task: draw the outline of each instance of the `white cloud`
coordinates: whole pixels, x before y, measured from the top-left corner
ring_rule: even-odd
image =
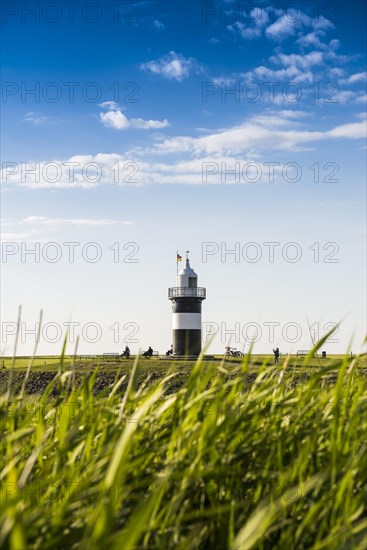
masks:
[[[334,39],[329,42],[329,49],[333,51],[337,50],[340,46],[340,40],[338,39]]]
[[[334,28],[334,24],[329,20],[323,16],[318,17],[311,20],[312,27],[317,31],[329,30],[330,29]]]
[[[120,182],[127,185],[135,184],[134,170],[135,164],[129,156],[123,157],[121,155],[100,153],[96,155],[76,155],[65,160],[53,159],[51,161],[25,162],[9,167],[3,165],[1,172],[1,181],[4,185],[3,189],[9,184],[15,183],[21,187],[40,189],[72,189],[76,188],[89,189],[94,188],[103,183]],[[121,162],[121,170],[113,168],[117,162]]]
[[[1,235],[1,241],[3,242],[10,241],[27,240],[30,238],[34,238],[34,235],[28,233],[22,232],[2,232]]]
[[[140,69],[163,77],[169,80],[175,80],[179,82],[187,78],[193,72],[199,73],[203,70],[195,58],[185,58],[184,56],[173,51],[170,51],[167,55],[163,56],[157,60],[153,60],[140,65]]]
[[[51,117],[42,115],[36,112],[27,112],[25,116],[24,121],[36,125],[46,124],[57,119],[52,119]]]
[[[257,7],[253,9],[247,17],[247,21],[243,22],[237,21],[236,23],[227,26],[229,31],[242,37],[242,38],[251,40],[265,35],[269,39],[276,41],[282,41],[290,37],[300,33],[308,32],[308,38],[304,38],[303,44],[306,48],[308,44],[322,47],[319,37],[324,35],[327,30],[334,28],[334,24],[323,16],[312,18],[300,10],[290,7],[284,11],[279,9],[269,6],[267,7]],[[273,17],[274,15],[278,18],[271,23],[269,14]]]
[[[165,29],[165,25],[161,22],[158,20],[154,20],[153,23],[154,28],[159,31],[163,30]]]
[[[355,92],[348,90],[341,90],[343,91],[339,91],[335,99],[338,103],[345,104],[349,103],[350,102],[355,99],[356,99],[356,95]]]
[[[366,102],[366,94],[360,91],[357,92],[349,90],[340,90],[335,97],[337,103],[345,104],[349,104],[350,103],[358,105],[363,104]]]
[[[354,103],[359,105],[366,104],[367,102],[367,94],[363,94],[361,95],[355,99]]]
[[[228,30],[234,33],[238,33],[242,38],[248,39],[252,39],[257,38],[261,36],[264,28],[268,23],[270,19],[268,14],[266,10],[258,8],[254,8],[250,13],[248,17],[249,21],[245,23],[237,21],[232,25],[227,26]]]
[[[121,130],[129,128],[130,124],[128,119],[119,109],[118,111],[112,110],[114,111],[109,111],[105,113],[100,113],[100,120],[106,127],[110,127],[116,129]]]
[[[121,110],[120,106],[114,101],[105,101],[105,102],[98,104],[101,108],[116,111]]]
[[[367,72],[360,72],[352,75],[347,79],[346,80],[347,83],[352,84],[361,82],[365,83],[367,78]]]
[[[245,25],[244,23],[238,21],[232,25],[230,25],[226,28],[232,32],[238,32],[242,38],[251,39],[257,38],[261,36],[261,29],[260,29],[256,27],[250,27]]]
[[[21,221],[24,223],[36,224],[39,223],[48,223],[49,219],[50,218],[39,216],[29,216]]]
[[[124,225],[131,225],[134,223],[126,220],[122,220],[99,218],[52,218],[41,216],[30,216],[19,220],[4,220],[1,224],[2,227],[17,226],[31,226],[36,229],[42,226],[58,226],[66,224],[66,225],[89,226],[101,226]]]
[[[305,47],[315,47],[320,49],[324,49],[327,48],[327,44],[322,43],[319,37],[314,31],[310,33],[302,36],[296,41],[300,46]]]
[[[288,18],[284,16],[278,18],[275,22],[268,27],[265,32],[266,36],[275,40],[283,40],[289,36],[294,35],[296,31],[300,26],[300,22],[293,18]]]
[[[167,139],[155,147],[156,151],[162,153],[187,153],[195,156],[206,155],[237,154],[245,153],[252,150],[286,150],[291,151],[302,150],[304,146],[318,141],[336,138],[356,139],[365,137],[366,127],[365,121],[339,126],[327,131],[319,131],[301,130],[289,121],[285,122],[284,116],[273,117],[259,116],[255,117],[237,126],[219,131],[213,134],[196,138],[181,136]]]
[[[338,67],[335,67],[328,70],[329,77],[337,79],[344,77],[345,75],[345,70]]]
[[[269,109],[262,115],[257,115],[250,118],[251,122],[259,122],[267,124],[270,119],[275,121],[275,125],[278,126],[300,123],[299,119],[302,119],[311,115],[310,111],[295,110],[287,109],[279,110],[275,110]]]
[[[325,133],[326,137],[339,138],[355,139],[362,138],[366,138],[366,121],[362,121],[357,123],[351,123],[338,126],[331,130]]]
[[[163,121],[155,120],[144,120],[140,118],[134,118],[130,121],[132,126],[136,128],[149,129],[160,129],[169,126],[169,123],[167,119],[161,120]]]
[[[270,38],[274,40],[280,41],[296,34],[297,31],[303,30],[312,27],[314,36],[324,34],[324,31],[328,30],[334,27],[333,23],[322,16],[316,18],[312,18],[299,10],[292,9],[288,9],[286,14],[281,15],[275,22],[266,28],[265,34]]]
[[[330,40],[331,41],[327,43],[321,41],[320,37],[326,34],[322,31],[314,31],[305,35],[302,35],[297,39],[296,44],[302,47],[302,49],[309,48],[318,49],[324,51],[336,51],[340,46],[340,42],[338,39],[334,39]]]
[[[19,224],[40,225],[57,225],[66,224],[82,226],[100,226],[123,225],[130,225],[133,223],[131,221],[108,219],[100,218],[96,219],[88,218],[52,218],[37,216],[28,216],[28,217],[20,221],[19,220]]]
[[[276,64],[286,67],[294,67],[298,69],[304,70],[308,70],[316,66],[321,66],[324,62],[323,52],[318,51],[313,51],[305,55],[293,54],[286,54],[280,53],[274,56],[270,56],[270,61]]]
[[[64,189],[77,187],[87,189],[103,185],[138,186],[150,184],[202,184],[201,175],[203,163],[213,163],[219,166],[223,161],[228,167],[236,162],[245,163],[258,158],[258,162],[278,160],[280,151],[291,153],[313,149],[318,142],[325,141],[331,142],[361,139],[366,136],[366,120],[343,124],[329,129],[313,130],[307,127],[308,116],[313,114],[298,110],[285,109],[281,110],[269,110],[251,117],[238,125],[214,131],[203,133],[197,137],[189,136],[178,136],[163,140],[148,147],[137,147],[123,155],[117,153],[77,156],[58,162],[63,169],[60,177],[57,181],[44,178],[46,162],[41,163],[40,172],[44,176],[35,180],[33,163],[29,163],[24,166],[31,174],[24,179],[21,170],[6,174],[3,181],[6,186],[16,186],[39,189],[53,188]],[[104,219],[79,219],[69,218],[51,219],[40,216],[31,216],[22,221],[23,226],[32,228],[46,226],[55,227],[55,224],[86,225],[109,225],[128,222]],[[98,168],[98,177],[94,177],[93,171],[86,171],[85,166],[95,164]],[[70,169],[66,169],[70,164],[75,165],[72,181],[70,179]],[[208,183],[220,183],[219,172],[214,182],[210,179]]]
[[[249,16],[252,21],[257,28],[262,28],[266,26],[269,23],[270,19],[268,14],[266,10],[256,7],[251,10]]]
[[[287,54],[280,52],[270,57],[269,62],[270,66],[261,65],[246,73],[236,76],[242,78],[242,80],[264,79],[273,79],[273,81],[292,81],[298,83],[312,83],[317,80],[325,77],[338,79],[345,74],[345,70],[335,65],[345,64],[349,58],[343,55],[338,55],[330,49],[324,51],[316,50],[311,51],[306,54],[299,54],[297,53]]]
[[[258,79],[265,80],[270,79],[273,83],[277,83],[279,81],[291,81],[296,83],[300,83],[305,82],[312,83],[314,79],[313,73],[310,71],[306,71],[302,70],[295,66],[288,66],[287,68],[277,69],[273,69],[264,66],[260,66],[249,72],[244,75],[245,79],[250,79],[251,81],[254,77]]]
[[[298,52],[290,53],[285,53],[278,47],[275,54],[270,57],[267,64],[263,64],[245,73],[239,73],[211,79],[216,84],[222,82],[247,84],[255,79],[270,80],[277,83],[288,80],[297,83],[311,84],[316,81],[327,78],[337,80],[345,78],[346,72],[344,68],[353,57],[336,53],[341,43],[337,38],[325,42],[326,31],[334,28],[334,24],[323,16],[312,18],[298,9],[290,8],[283,10],[270,7],[255,8],[245,22],[237,22],[227,27],[232,33],[238,34],[244,38],[251,39],[263,36],[278,42],[292,36],[296,38],[295,44],[298,48]],[[346,83],[362,82],[364,73],[358,73],[343,82]],[[270,21],[269,14],[277,16],[275,21]]]
[[[115,109],[104,113],[100,113],[100,121],[107,127],[113,128],[119,130],[125,130],[129,128],[148,129],[160,129],[169,126],[169,123],[167,119],[161,120],[145,120],[141,118],[136,118],[128,119],[124,113],[123,114],[121,110]],[[110,103],[109,101],[104,103]]]

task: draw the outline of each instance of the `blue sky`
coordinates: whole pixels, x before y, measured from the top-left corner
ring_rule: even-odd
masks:
[[[72,319],[80,336],[79,350],[87,354],[121,350],[132,326],[136,328],[132,351],[150,346],[162,352],[169,348],[171,316],[166,287],[175,285],[175,254],[189,249],[192,263],[209,295],[203,306],[204,336],[216,331],[212,351],[221,351],[232,328],[234,346],[248,348],[252,330],[257,331],[256,352],[269,352],[275,344],[285,352],[310,347],[310,335],[305,316],[322,336],[328,323],[343,321],[335,342],[328,342],[328,353],[345,351],[351,339],[356,350],[365,335],[365,135],[366,75],[364,30],[366,11],[363,1],[302,3],[236,2],[76,2],[73,11],[70,2],[4,2],[2,17],[2,191],[3,351],[10,354],[13,344],[12,327],[21,303],[24,334],[17,353],[30,353],[35,338],[25,332],[34,326],[42,307],[45,321],[55,332],[55,343],[47,334],[41,339],[39,353],[57,353],[61,345],[57,334]],[[95,262],[86,259],[84,247],[93,242],[101,258]],[[95,342],[86,334],[89,324],[97,325]],[[74,263],[69,260],[69,242],[76,243]],[[115,242],[120,244],[120,261],[114,261]],[[273,262],[266,243],[275,243]],[[269,323],[276,323],[274,337],[269,334]],[[36,257],[24,252],[34,246]],[[117,341],[111,325],[120,329]],[[302,255],[293,262],[291,252]],[[52,250],[61,256],[53,262]],[[260,254],[257,262],[253,261],[252,253]],[[224,254],[234,248],[239,254]]]

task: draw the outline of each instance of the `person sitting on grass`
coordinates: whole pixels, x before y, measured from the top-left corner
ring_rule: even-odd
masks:
[[[151,357],[153,354],[153,350],[150,345],[148,349],[148,350],[143,353],[142,356],[147,357]]]
[[[121,357],[126,357],[128,360],[130,356],[130,350],[128,346],[126,346],[123,353],[122,352]]]
[[[166,356],[173,355],[173,345],[171,345],[171,348],[166,352]]]
[[[278,347],[274,350],[273,348],[274,358],[274,364],[277,364],[279,361],[280,352]]]

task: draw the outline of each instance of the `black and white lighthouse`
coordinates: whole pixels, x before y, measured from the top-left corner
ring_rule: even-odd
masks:
[[[173,353],[175,355],[185,355],[198,356],[201,351],[201,318],[202,302],[206,297],[206,289],[198,286],[198,276],[190,266],[189,260],[187,251],[185,266],[181,271],[177,273],[177,286],[169,288],[168,293],[168,297],[172,302]]]

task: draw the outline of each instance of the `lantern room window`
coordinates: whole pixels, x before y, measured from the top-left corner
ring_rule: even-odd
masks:
[[[189,287],[197,287],[197,278],[195,277],[189,277],[188,281],[189,285]]]

